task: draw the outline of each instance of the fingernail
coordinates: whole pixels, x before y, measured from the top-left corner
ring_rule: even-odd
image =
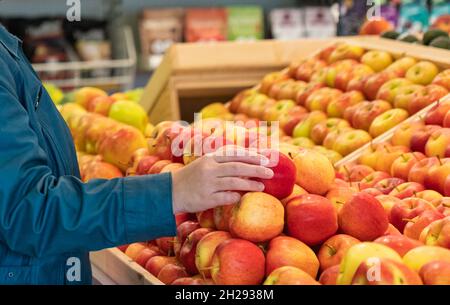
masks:
[[[272,170],[268,168],[266,168],[265,171],[265,175],[269,177],[267,178],[271,178],[275,175],[274,174],[273,170]]]
[[[266,186],[262,183],[259,183],[259,188],[261,192],[264,191],[265,187]]]
[[[266,157],[262,157],[261,160],[261,164],[262,166],[266,166],[269,165],[270,160]]]

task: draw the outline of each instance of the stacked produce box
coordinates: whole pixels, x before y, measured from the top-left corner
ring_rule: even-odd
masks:
[[[273,167],[275,178],[261,181],[266,185],[264,192],[244,193],[240,202],[193,214],[176,214],[177,236],[125,245],[116,250],[107,250],[93,255],[93,264],[100,266],[114,256],[127,263],[152,283],[183,284],[424,284],[449,283],[450,261],[448,184],[450,135],[448,131],[449,105],[445,98],[450,88],[450,73],[434,63],[406,56],[396,57],[386,51],[366,50],[356,45],[337,43],[281,71],[267,75],[258,86],[241,92],[226,105],[216,103],[206,106],[201,112],[203,118],[202,139],[219,139],[218,146],[239,145],[248,150],[268,136],[263,129],[236,127],[228,135],[222,127],[226,120],[246,123],[279,122],[279,162]],[[80,157],[81,172],[85,180],[125,175],[142,175],[176,171],[198,158],[189,153],[176,156],[171,148],[176,136],[187,135],[189,139],[182,149],[183,153],[195,140],[191,129],[196,126],[165,121],[153,127],[149,124],[138,105],[123,94],[109,95],[91,88],[85,88],[74,93],[74,102],[63,105],[61,111],[70,126]],[[344,162],[343,157],[385,136],[393,126],[398,128],[389,143],[370,146],[355,162]],[[411,116],[434,104],[423,122],[401,128],[396,127]],[[114,175],[99,174],[89,166],[104,163],[115,167]],[[380,278],[367,277],[367,271],[375,266],[380,269]],[[244,136],[242,143],[234,136],[240,131]]]

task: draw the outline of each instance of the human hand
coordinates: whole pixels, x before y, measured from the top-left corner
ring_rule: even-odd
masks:
[[[273,177],[273,170],[260,165],[269,163],[267,158],[259,154],[240,156],[225,156],[217,155],[205,155],[179,170],[172,173],[172,184],[173,210],[174,214],[184,212],[188,212],[192,213],[202,211],[222,205],[235,203],[239,201],[241,196],[239,191],[249,192],[264,191],[264,185],[260,182],[254,181],[246,178],[256,178],[269,179]]]

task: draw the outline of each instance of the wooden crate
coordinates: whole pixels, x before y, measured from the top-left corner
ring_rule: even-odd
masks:
[[[163,283],[127,256],[117,248],[112,248],[90,253],[90,258],[93,269],[93,278],[95,283],[100,284],[138,285],[163,285]]]
[[[308,57],[321,49],[338,41],[344,41],[356,44],[368,49],[387,50],[396,57],[407,55],[420,59],[433,61],[442,68],[450,68],[450,51],[370,36],[356,36],[330,39],[304,39],[292,41],[282,41],[268,40],[248,43],[226,42],[211,44],[176,44],[166,54],[160,66],[155,72],[145,89],[141,103],[148,112],[151,122],[156,123],[166,120],[183,120],[192,121],[194,112],[199,110],[204,106],[215,101],[226,102],[240,90],[256,85],[265,74],[285,68],[293,61]]]

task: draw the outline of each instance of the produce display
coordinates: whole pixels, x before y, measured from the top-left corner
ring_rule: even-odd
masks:
[[[72,133],[78,153],[82,179],[107,178],[177,171],[197,158],[190,150],[199,138],[210,143],[212,151],[228,146],[240,146],[244,149],[264,147],[262,141],[268,137],[267,129],[234,126],[230,134],[224,127],[225,121],[261,122],[279,122],[280,130],[274,136],[280,140],[279,151],[259,150],[264,154],[279,153],[279,163],[267,165],[275,171],[273,179],[260,181],[266,186],[264,192],[243,193],[240,202],[193,214],[176,214],[177,235],[118,247],[126,255],[165,284],[178,285],[235,285],[262,284],[266,285],[407,284],[450,284],[450,161],[449,102],[439,102],[420,123],[399,128],[389,143],[374,145],[360,156],[356,163],[334,168],[333,164],[447,94],[450,86],[450,70],[440,71],[435,64],[405,56],[398,59],[386,51],[365,50],[357,46],[340,43],[323,50],[315,56],[293,64],[282,71],[268,74],[257,87],[238,93],[228,104],[214,103],[202,108],[203,128],[197,131],[195,124],[188,125],[166,121],[151,126],[142,107],[126,94],[118,93],[108,96],[104,91],[93,88],[82,88],[73,93],[69,102],[58,106]],[[380,271],[373,276],[369,276],[374,268]],[[183,153],[175,153],[173,146]],[[188,141],[177,142],[180,137]]]

